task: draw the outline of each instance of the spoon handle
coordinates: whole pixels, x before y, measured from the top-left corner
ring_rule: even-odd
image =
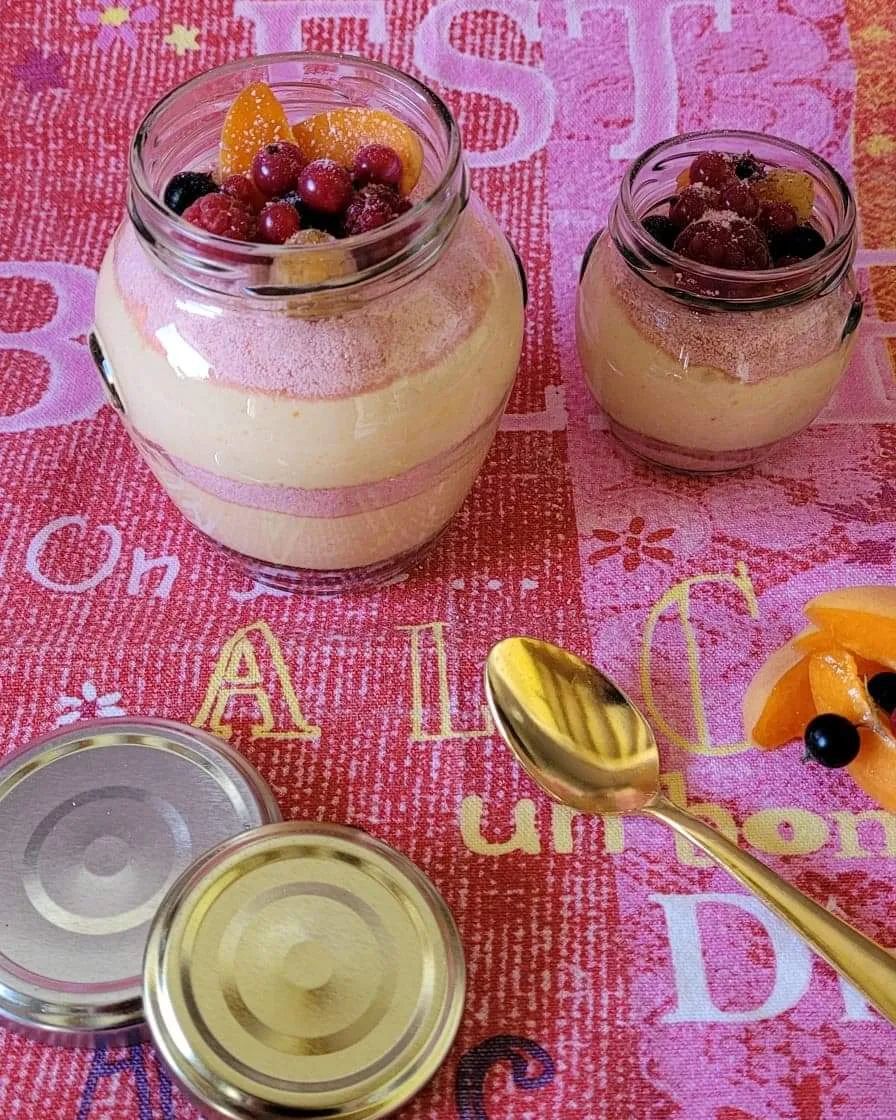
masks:
[[[890,1021],[896,1023],[896,959],[884,949],[778,876],[775,872],[712,827],[664,798],[657,798],[639,812],[662,821],[703,851],[795,929],[816,952],[848,980]]]

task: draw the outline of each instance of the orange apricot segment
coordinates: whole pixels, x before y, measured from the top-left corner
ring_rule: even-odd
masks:
[[[836,645],[872,662],[896,670],[896,586],[866,586],[836,590],[820,595],[808,603],[804,610],[811,622],[831,635]]]
[[[814,182],[812,176],[805,172],[791,169],[773,168],[764,177],[756,180],[752,185],[756,194],[770,202],[782,202],[791,205],[795,211],[800,222],[806,222],[812,214],[814,203]]]
[[[246,87],[235,99],[228,111],[223,124],[219,152],[219,171],[222,178],[235,174],[243,174],[248,170],[255,155],[265,144],[283,140],[292,140],[292,133],[284,109],[269,86],[263,82],[255,82]]]
[[[861,789],[884,808],[890,811],[896,811],[896,741],[891,734],[884,729],[877,730],[863,726],[859,731],[861,743],[859,755],[847,768],[850,775]]]
[[[308,160],[328,158],[350,168],[358,151],[367,144],[376,143],[390,146],[400,156],[403,172],[400,187],[402,195],[408,195],[419,179],[423,163],[423,147],[416,133],[405,123],[386,111],[359,107],[347,107],[318,114],[296,124],[293,128],[294,139]]]
[[[843,650],[833,650],[826,653],[816,653],[809,656],[809,680],[816,713],[835,713],[855,724],[871,727],[880,727],[879,717],[869,697],[855,659],[851,653]]]
[[[804,728],[816,713],[809,680],[809,656],[798,649],[794,642],[789,642],[769,656],[751,682],[743,700],[743,715],[746,738],[762,749],[778,748],[793,740],[802,738]]]

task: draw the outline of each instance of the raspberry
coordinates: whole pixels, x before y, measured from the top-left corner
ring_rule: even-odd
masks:
[[[690,184],[703,183],[712,187],[720,188],[726,185],[735,177],[730,158],[721,152],[708,151],[698,154],[690,165],[689,178]]]
[[[334,215],[344,213],[352,199],[353,189],[350,175],[346,169],[331,159],[317,159],[308,164],[301,173],[298,180],[297,191],[303,203],[311,209],[321,213]]]
[[[205,195],[190,205],[183,215],[184,219],[196,226],[215,235],[239,241],[250,241],[255,234],[255,217],[245,204],[231,195],[219,193]]]
[[[736,217],[723,220],[711,215],[691,224],[679,233],[674,246],[675,251],[692,260],[715,267],[737,270],[760,269],[768,268],[770,264],[768,245],[762,233],[752,222]]]
[[[390,146],[374,143],[366,145],[359,150],[353,162],[352,175],[356,185],[363,186],[369,183],[377,183],[389,186],[397,189],[402,178],[403,168],[400,157]]]
[[[345,235],[351,236],[372,231],[390,222],[410,208],[410,204],[393,190],[386,186],[378,184],[370,184],[357,193],[346,211],[343,224]]]
[[[251,210],[255,212],[259,211],[266,200],[251,180],[246,175],[233,175],[224,180],[221,186],[221,191],[236,198],[247,206]]]
[[[680,230],[702,217],[707,210],[720,209],[720,196],[718,191],[707,187],[701,183],[692,185],[683,190],[670,205],[669,219]]]

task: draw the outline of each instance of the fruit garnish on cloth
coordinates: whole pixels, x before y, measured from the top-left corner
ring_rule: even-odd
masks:
[[[677,193],[669,200],[667,211],[657,208],[641,220],[646,231],[661,245],[699,263],[737,271],[782,268],[810,258],[824,248],[825,239],[811,223],[814,203],[814,181],[808,173],[793,169],[767,167],[751,153],[733,154],[708,151],[699,153],[676,178]],[[680,288],[692,291],[692,276],[682,272]]]
[[[390,149],[400,162],[401,170],[396,183],[394,163],[386,156],[389,167],[387,179],[366,178],[367,163],[362,156],[361,167],[356,169],[356,180],[375,181],[398,187],[401,194],[408,195],[419,180],[423,162],[423,148],[418,137],[410,127],[386,111],[357,107],[348,107],[318,114],[294,125],[293,132],[296,143],[310,160],[330,159],[352,170],[362,150],[373,146]],[[380,150],[379,157],[381,168],[384,161]]]
[[[759,748],[774,749],[802,738],[809,755],[832,769],[845,766],[856,784],[884,807],[896,811],[896,735],[893,727],[896,693],[896,587],[872,586],[840,589],[820,595],[804,607],[812,626],[770,655],[751,682],[743,702],[743,717],[747,738]]]
[[[301,233],[315,231],[333,239],[368,233],[391,222],[412,207],[408,195],[419,179],[423,160],[423,145],[411,128],[386,111],[361,108],[348,108],[317,114],[292,126],[271,87],[257,81],[239,93],[224,118],[216,174],[190,169],[176,173],[165,187],[164,202],[172,211],[203,230],[233,240],[283,245]],[[286,271],[300,266],[292,261]],[[274,268],[274,278],[284,271]]]

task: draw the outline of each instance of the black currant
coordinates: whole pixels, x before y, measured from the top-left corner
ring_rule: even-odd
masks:
[[[742,180],[760,177],[764,174],[764,164],[756,157],[748,151],[733,157],[734,170],[737,178]]]
[[[868,693],[876,705],[890,716],[896,711],[896,672],[882,672],[872,677],[867,684]]]
[[[804,741],[808,755],[826,768],[835,769],[846,766],[855,760],[860,750],[860,738],[858,730],[848,719],[836,714],[829,713],[816,716],[805,728]]]
[[[165,189],[164,196],[164,204],[176,213],[181,214],[194,202],[205,195],[219,190],[217,185],[209,174],[201,172],[185,171],[177,174],[170,180]]]
[[[672,248],[678,229],[668,217],[658,214],[646,216],[642,221],[642,226],[654,239],[667,248]]]
[[[808,259],[823,249],[825,245],[825,241],[822,235],[813,227],[807,224],[801,224],[786,232],[772,232],[769,237],[771,249],[774,257],[796,257],[802,260]]]

